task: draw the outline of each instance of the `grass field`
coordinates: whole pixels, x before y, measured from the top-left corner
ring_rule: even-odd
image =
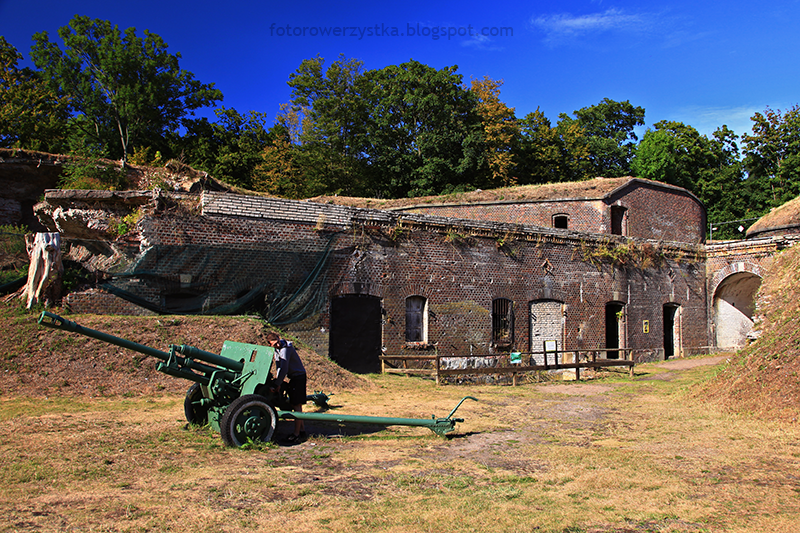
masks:
[[[372,387],[354,394],[336,390],[333,412],[421,418],[446,415],[464,394],[476,396],[481,401],[464,403],[458,414],[466,419],[454,437],[446,440],[420,428],[338,427],[308,424],[314,436],[299,446],[267,445],[245,449],[224,448],[218,435],[206,428],[185,427],[181,397],[170,395],[145,397],[0,399],[0,531],[160,532],[367,531],[412,532],[783,532],[800,531],[800,441],[797,426],[726,413],[696,394],[696,385],[719,370],[713,358],[637,366],[634,379],[618,373],[581,383],[555,383],[519,386],[438,386],[424,379],[371,375]]]

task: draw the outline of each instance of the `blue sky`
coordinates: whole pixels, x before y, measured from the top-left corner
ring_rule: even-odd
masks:
[[[75,14],[108,20],[122,28],[135,27],[141,36],[145,28],[162,36],[172,52],[181,52],[183,66],[204,83],[212,82],[224,93],[223,105],[243,113],[252,110],[268,113],[271,121],[290,94],[286,81],[303,59],[321,56],[332,62],[341,54],[361,60],[367,70],[414,59],[438,69],[455,64],[465,81],[486,76],[504,81],[500,97],[521,117],[539,108],[555,123],[559,115],[598,103],[606,97],[644,107],[647,126],[664,119],[686,122],[708,136],[723,123],[740,135],[750,129],[752,113],[767,108],[786,109],[800,102],[800,62],[796,57],[800,44],[800,1],[775,2],[678,0],[655,3],[626,1],[507,2],[442,1],[372,2],[269,1],[181,2],[175,0],[123,2],[80,0],[0,0],[0,33],[28,59],[33,33],[46,30],[53,40]]]

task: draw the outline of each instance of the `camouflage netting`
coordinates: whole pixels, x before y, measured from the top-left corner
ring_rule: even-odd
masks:
[[[200,314],[215,315],[259,313],[271,324],[282,325],[298,322],[319,312],[325,304],[328,293],[330,256],[335,236],[324,238],[260,244],[258,248],[228,246],[178,246],[154,245],[142,250],[116,250],[115,260],[99,269],[104,280],[99,288],[158,314]],[[90,249],[98,242],[70,240],[71,247]]]

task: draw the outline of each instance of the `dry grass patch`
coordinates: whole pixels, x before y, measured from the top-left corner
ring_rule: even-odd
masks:
[[[429,381],[395,376],[370,376],[367,390],[334,395],[336,411],[349,414],[422,417],[446,415],[464,394],[476,395],[481,402],[465,402],[459,414],[467,420],[452,439],[441,439],[424,428],[322,427],[307,443],[292,447],[269,445],[242,450],[225,448],[218,436],[203,428],[184,428],[181,396],[103,399],[78,402],[56,399],[31,401],[22,399],[0,402],[0,467],[6,476],[0,490],[0,511],[5,517],[0,531],[192,531],[252,532],[278,528],[296,531],[446,531],[629,532],[792,531],[800,521],[800,436],[794,426],[733,415],[692,398],[687,391],[716,371],[714,366],[677,370],[657,365],[642,365],[633,380],[617,375],[589,384],[506,387],[437,387]]]

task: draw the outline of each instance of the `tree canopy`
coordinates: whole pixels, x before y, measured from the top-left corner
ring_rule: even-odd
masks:
[[[694,127],[673,121],[660,121],[654,125],[654,129],[647,130],[637,148],[631,167],[636,176],[682,187],[693,193],[706,205],[710,223],[741,220],[752,214],[743,200],[744,176],[739,154],[736,135],[725,126],[714,132],[712,139],[700,134]],[[737,237],[735,226],[727,226],[717,232],[717,237]]]
[[[562,113],[559,116],[562,127],[575,123],[583,129],[586,137],[586,145],[589,155],[588,159],[590,176],[618,177],[630,174],[630,166],[638,138],[634,131],[635,127],[644,125],[645,108],[631,105],[628,100],[617,102],[605,97],[600,103],[577,110],[573,113],[574,118]]]
[[[797,105],[785,111],[767,109],[752,116],[753,132],[740,137],[723,125],[709,137],[681,122],[659,120],[638,139],[635,129],[644,125],[645,109],[629,102],[603,98],[599,103],[559,115],[555,125],[538,109],[520,118],[501,98],[502,81],[485,76],[465,83],[456,65],[437,69],[414,60],[369,70],[361,61],[341,55],[330,63],[320,56],[304,60],[289,76],[290,100],[282,105],[271,125],[266,112],[216,108],[214,119],[194,117],[196,110],[221,104],[222,92],[180,68],[180,53],[170,53],[163,38],[146,30],[141,37],[133,27],[121,30],[110,22],[78,15],[57,31],[62,44],[51,41],[46,32],[36,33],[30,55],[37,70],[18,67],[23,56],[0,35],[0,142],[1,146],[79,153],[91,159],[103,155],[127,161],[131,153],[137,162],[156,152],[159,162],[173,156],[232,185],[292,198],[329,194],[391,198],[448,193],[464,190],[634,175],[683,187],[705,202],[710,222],[754,218],[800,194],[800,109]]]
[[[784,112],[768,108],[762,113],[757,113],[752,117],[753,125],[753,135],[743,135],[745,169],[748,173],[748,181],[753,193],[752,200],[763,211],[780,205],[800,195],[800,107],[796,105]]]
[[[64,148],[62,143],[67,115],[67,100],[49,88],[43,80],[31,69],[18,67],[19,61],[23,59],[23,55],[0,35],[0,146],[24,146],[30,149],[49,151],[56,151]]]
[[[68,25],[60,28],[57,33],[65,45],[63,50],[44,32],[33,35],[32,59],[57,94],[68,99],[70,111],[84,119],[75,123],[81,134],[104,146],[111,156],[126,160],[134,145],[164,146],[167,135],[180,127],[183,121],[199,108],[212,105],[222,99],[222,93],[211,84],[199,83],[192,73],[181,69],[179,65],[180,54],[169,54],[166,44],[160,36],[145,30],[144,38],[137,36],[135,28],[128,28],[124,32],[107,21],[76,15]]]

